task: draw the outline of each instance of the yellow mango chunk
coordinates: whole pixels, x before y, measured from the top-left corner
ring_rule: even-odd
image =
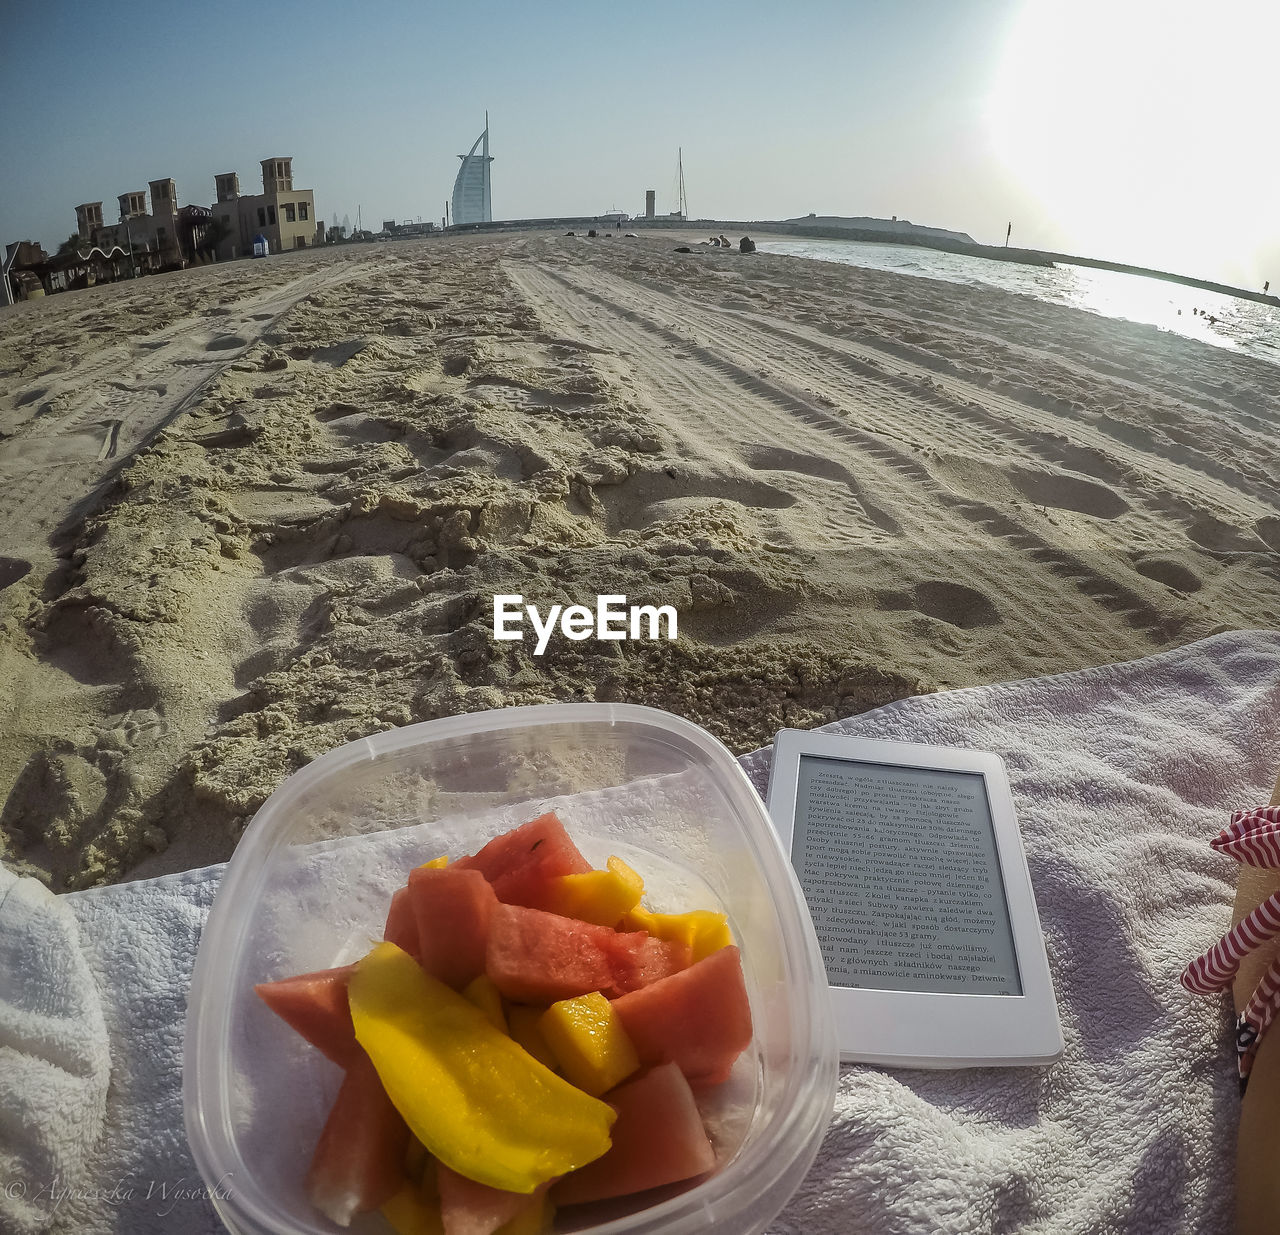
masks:
[[[502,998],[497,988],[487,975],[481,974],[465,987],[462,992],[463,996],[484,1012],[495,1027],[505,1034],[509,1032],[502,1005]]]
[[[610,1001],[597,991],[592,993],[553,1003],[538,1023],[542,1034],[567,1079],[589,1094],[599,1095],[609,1090],[639,1068],[639,1058]]]
[[[417,1138],[441,1162],[468,1178],[500,1189],[528,1194],[544,1183],[601,1156],[610,1146],[609,1131],[616,1116],[612,1108],[558,1077],[492,1024],[487,1015],[464,997],[430,976],[398,946],[384,941],[357,963],[349,983],[349,1000],[356,1037],[372,1061],[390,1099]]]
[[[506,1015],[509,1034],[540,1063],[554,1071],[559,1071],[559,1064],[547,1043],[538,1024],[546,1009],[523,1005],[511,1005],[507,1008]]]
[[[449,860],[448,855],[443,855],[420,865],[419,869],[444,869],[448,864]]]
[[[438,1202],[430,1202],[412,1183],[407,1183],[400,1191],[381,1206],[382,1215],[398,1235],[445,1235]]]
[[[645,930],[653,937],[678,943],[691,948],[691,964],[734,942],[727,924],[726,915],[707,910],[697,910],[679,914],[653,913],[637,905],[627,913],[622,922],[622,930]]]
[[[542,907],[552,912],[604,926],[615,926],[626,913],[639,903],[644,891],[643,878],[617,856],[609,856],[606,869],[561,876],[554,880],[547,902]]]

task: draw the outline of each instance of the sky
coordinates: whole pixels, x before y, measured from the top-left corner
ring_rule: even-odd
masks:
[[[494,218],[526,218],[643,211],[645,189],[656,189],[658,212],[674,210],[677,151],[681,150],[691,216],[756,221],[815,214],[893,216],[968,233],[979,242],[1021,244],[1140,264],[1251,287],[1280,278],[1280,180],[1268,59],[1280,44],[1280,2],[1256,0],[831,0],[608,3],[400,0],[190,4],[158,0],[118,0],[112,7],[62,0],[0,0],[0,156],[0,243],[32,238],[53,249],[75,230],[75,205],[102,199],[106,221],[116,221],[116,196],[173,176],[182,202],[213,203],[215,173],[238,171],[243,193],[260,192],[260,159],[292,156],[295,187],[314,189],[317,214],[378,229],[384,219],[440,220],[459,162],[490,118]]]

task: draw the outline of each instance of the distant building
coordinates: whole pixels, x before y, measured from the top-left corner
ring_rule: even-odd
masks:
[[[3,263],[0,302],[10,304],[44,294],[46,290],[39,272],[48,261],[48,255],[37,242],[23,241],[7,244]]]
[[[77,231],[85,252],[98,248],[109,254],[115,248],[133,256],[135,267],[147,271],[181,267],[195,258],[209,221],[209,212],[202,207],[178,207],[176,183],[171,179],[150,181],[151,207],[148,211],[148,192],[141,189],[118,195],[119,223],[104,224],[101,202],[84,203],[76,207]]]
[[[654,189],[646,190],[645,199],[645,218],[652,219],[655,217],[655,205],[656,193]]]
[[[486,127],[467,155],[457,156],[463,161],[455,180],[452,198],[452,220],[453,224],[487,223],[492,221],[490,164],[493,160],[489,154],[489,127],[486,113]]]
[[[131,277],[135,271],[149,273],[159,269],[159,254],[154,250],[139,250],[132,258],[128,251],[107,241],[100,245],[91,238],[80,237],[82,244],[50,257],[37,243],[25,242],[7,245],[4,263],[5,288],[12,299],[29,299],[43,295]]]
[[[313,190],[294,189],[290,156],[261,160],[263,190],[261,194],[245,196],[240,195],[238,174],[234,172],[215,175],[216,201],[211,208],[213,218],[221,221],[225,233],[216,247],[219,259],[249,256],[252,252],[254,236],[263,235],[272,253],[309,247],[317,242],[319,219],[315,211]]]
[[[382,229],[381,238],[411,238],[431,234],[436,230],[434,222],[420,222],[410,219],[398,224],[395,220],[384,220]]]

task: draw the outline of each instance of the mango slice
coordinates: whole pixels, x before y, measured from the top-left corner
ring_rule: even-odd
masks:
[[[508,1028],[504,1014],[501,995],[492,981],[487,975],[481,974],[465,987],[462,992],[465,998],[483,1011],[495,1027],[504,1033],[508,1033]]]
[[[357,1039],[371,1059],[392,1102],[416,1137],[441,1161],[458,1173],[496,1188],[525,1193],[602,1155],[610,1146],[609,1130],[615,1118],[612,1108],[555,1075],[494,1026],[485,1013],[461,995],[426,974],[411,957],[393,944],[381,943],[357,964],[348,989]]]
[[[622,930],[644,930],[656,938],[679,943],[691,949],[691,964],[732,943],[732,936],[727,925],[726,915],[708,910],[696,910],[679,914],[653,913],[637,905],[628,912],[622,922]]]
[[[609,856],[606,869],[560,876],[554,880],[548,895],[539,905],[546,910],[603,926],[614,927],[627,912],[638,904],[644,892],[643,878],[618,857]]]

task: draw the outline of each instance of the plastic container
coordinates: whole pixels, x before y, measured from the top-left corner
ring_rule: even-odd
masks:
[[[271,1014],[251,990],[255,983],[346,963],[363,955],[380,936],[391,896],[414,865],[439,855],[471,853],[491,836],[554,808],[588,860],[599,866],[615,852],[645,876],[647,903],[659,910],[721,908],[740,947],[755,1026],[754,1042],[704,1108],[720,1165],[713,1175],[694,1187],[674,1187],[641,1210],[630,1201],[606,1210],[568,1207],[557,1216],[557,1231],[588,1230],[595,1235],[762,1232],[796,1189],[814,1158],[832,1113],[838,1063],[825,971],[804,898],[758,796],[727,749],[699,727],[662,711],[628,705],[566,704],[469,714],[385,732],[332,751],[292,776],[257,813],[233,855],[203,933],[192,979],[185,1041],[184,1108],[189,1145],[222,1219],[236,1235],[330,1235],[339,1230],[309,1206],[302,1189],[307,1165],[341,1073]],[[373,1233],[391,1230],[378,1215],[368,1215],[349,1229]]]
[[[264,257],[269,256],[269,242],[265,236],[258,234],[253,239],[253,258]]]

